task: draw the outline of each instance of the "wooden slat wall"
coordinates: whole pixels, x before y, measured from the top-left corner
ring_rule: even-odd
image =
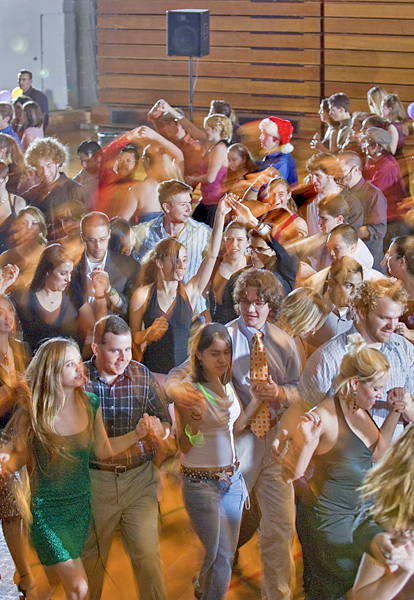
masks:
[[[175,106],[188,107],[188,58],[166,56],[166,10],[189,8],[206,8],[210,10],[210,54],[199,59],[197,80],[194,97],[194,107],[205,115],[211,99],[226,99],[238,113],[252,113],[257,112],[292,115],[302,115],[317,111],[319,100],[319,26],[319,2],[314,0],[256,1],[244,0],[198,1],[98,0],[97,7],[98,45],[99,100],[104,105],[149,107],[162,96]],[[194,71],[197,72],[197,59],[194,59]]]
[[[97,0],[99,109],[97,113],[101,124],[108,123],[110,106],[147,109],[161,96],[176,106],[188,107],[188,58],[166,57],[166,10],[189,8],[206,8],[210,10],[210,54],[199,60],[194,102],[196,121],[200,122],[200,115],[205,115],[212,98],[223,98],[230,102],[237,113],[271,113],[301,118],[301,132],[314,130],[318,125],[317,113],[320,91],[320,19],[321,1],[324,5],[325,55],[325,96],[342,90],[351,97],[353,110],[367,110],[366,92],[373,85],[380,85],[390,92],[397,92],[405,105],[414,100],[414,79],[412,75],[414,44],[414,0],[193,0],[189,2],[174,0]]]
[[[414,2],[410,0],[325,0],[325,77],[327,94],[343,91],[351,97],[353,110],[367,110],[366,93],[369,88],[375,85],[381,85],[390,93],[398,93],[405,107],[414,99],[414,81],[413,77],[414,51]]]

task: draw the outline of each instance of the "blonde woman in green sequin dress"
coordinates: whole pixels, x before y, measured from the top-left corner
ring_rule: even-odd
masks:
[[[17,414],[11,442],[3,448],[0,457],[2,471],[14,472],[27,464],[31,490],[30,508],[32,519],[30,531],[31,540],[48,577],[50,589],[38,591],[39,600],[47,600],[58,583],[62,582],[67,600],[84,600],[88,595],[88,583],[80,557],[89,525],[90,508],[89,456],[91,449],[98,457],[103,459],[123,451],[144,437],[148,432],[142,430],[142,425],[125,435],[109,440],[103,425],[101,410],[97,396],[83,391],[85,380],[83,363],[77,346],[73,341],[62,338],[52,338],[41,345],[26,372],[32,398],[32,402]]]

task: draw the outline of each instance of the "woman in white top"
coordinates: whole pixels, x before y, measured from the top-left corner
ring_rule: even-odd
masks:
[[[199,407],[189,410],[176,406],[181,460],[184,478],[184,502],[192,524],[204,547],[206,552],[195,590],[196,597],[205,600],[220,600],[225,596],[230,580],[234,554],[236,550],[245,495],[245,484],[237,466],[235,451],[234,434],[240,432],[253,417],[259,405],[258,401],[253,397],[244,413],[230,381],[232,357],[232,342],[226,328],[219,323],[210,323],[201,328],[194,339],[191,352],[191,373],[186,380],[198,391],[202,393],[205,399],[203,412]]]

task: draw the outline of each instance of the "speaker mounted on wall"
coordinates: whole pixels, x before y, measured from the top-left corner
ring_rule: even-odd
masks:
[[[182,10],[170,10],[166,11],[167,19],[167,56],[176,56],[201,57],[209,54],[209,10],[203,9],[184,9]]]

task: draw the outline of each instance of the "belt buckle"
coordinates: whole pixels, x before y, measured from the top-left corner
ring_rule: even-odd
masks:
[[[127,471],[127,467],[124,465],[119,465],[115,467],[115,473],[117,474],[121,474],[126,472]]]

